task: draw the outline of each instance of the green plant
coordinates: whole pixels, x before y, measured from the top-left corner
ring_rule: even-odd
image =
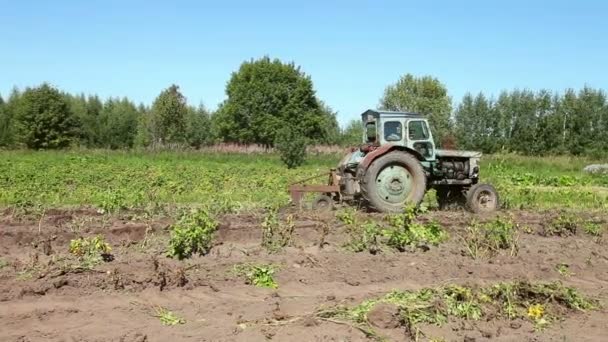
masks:
[[[277,269],[277,267],[273,265],[266,265],[262,264],[258,265],[254,264],[240,264],[234,266],[232,270],[235,275],[240,276],[244,276],[249,284],[251,284],[257,287],[270,288],[274,289],[278,288],[278,284],[274,278],[274,275]]]
[[[565,263],[560,263],[555,266],[556,271],[562,276],[567,277],[571,276],[571,273],[569,269],[569,265]]]
[[[424,288],[417,291],[393,291],[378,298],[368,299],[352,307],[342,306],[318,309],[315,315],[320,318],[349,322],[375,340],[384,340],[373,328],[368,321],[368,314],[378,303],[388,303],[396,306],[403,325],[414,341],[421,335],[420,325],[425,324],[442,325],[454,318],[468,320],[477,320],[504,315],[508,319],[529,318],[539,330],[545,327],[551,322],[551,317],[557,318],[568,309],[581,310],[597,309],[597,302],[582,295],[574,288],[564,286],[558,282],[549,283],[510,282],[481,287],[452,284],[436,288]]]
[[[93,237],[74,239],[70,241],[69,250],[70,253],[78,257],[81,263],[78,267],[91,268],[100,263],[102,260],[110,258],[111,247],[105,240],[103,236],[99,235]]]
[[[447,233],[437,222],[433,221],[425,224],[421,223],[410,223],[405,227],[393,227],[382,232],[388,238],[387,245],[401,251],[405,251],[408,246],[432,245],[436,246],[447,239]]]
[[[357,224],[351,225],[348,229],[350,239],[345,246],[349,251],[358,252],[368,251],[372,254],[375,254],[381,251],[380,244],[382,243],[378,240],[382,237],[382,232],[379,225],[373,221],[368,221],[362,224]]]
[[[562,213],[547,224],[543,225],[543,230],[542,235],[547,236],[566,236],[575,235],[578,227],[581,221],[573,214],[569,213]]]
[[[509,254],[514,257],[518,252],[518,241],[517,226],[509,219],[499,217],[494,220],[483,224],[474,222],[465,228],[465,235],[460,238],[465,245],[467,254],[475,259],[480,257],[493,256],[501,250],[509,250]]]
[[[354,208],[348,207],[338,210],[335,215],[337,219],[346,225],[351,225],[355,224],[356,220],[356,211]]]
[[[9,262],[4,259],[5,258],[0,258],[0,270],[8,266],[9,266]]]
[[[277,208],[272,208],[267,211],[262,223],[262,246],[266,248],[270,252],[276,252],[289,245],[295,228],[295,224],[293,215],[288,215],[285,220],[285,222],[281,222]]]
[[[172,225],[171,230],[171,234],[167,256],[181,259],[188,258],[197,253],[201,255],[207,254],[211,248],[215,232],[219,224],[208,214],[206,210],[200,209],[195,209],[183,215],[176,224]]]
[[[286,166],[291,169],[302,165],[306,158],[306,149],[308,142],[305,136],[304,136],[292,128],[286,127],[278,131],[276,139],[275,145],[280,154],[281,159]]]
[[[168,326],[173,326],[186,323],[185,319],[182,318],[178,316],[174,313],[165,308],[159,306],[155,308],[155,317],[159,318],[161,324]]]
[[[586,222],[583,226],[583,230],[588,234],[596,237],[600,237],[602,236],[604,231],[604,227],[597,223],[593,222]]]

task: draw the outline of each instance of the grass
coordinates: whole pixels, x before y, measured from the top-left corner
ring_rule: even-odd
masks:
[[[93,205],[104,212],[166,204],[177,205],[203,205],[213,212],[229,212],[281,206],[289,202],[289,197],[286,188],[293,181],[326,172],[338,162],[341,156],[334,154],[310,156],[304,166],[296,169],[286,169],[276,154],[225,154],[206,152],[139,152],[86,150],[64,152],[0,151],[0,205],[16,208],[31,208]],[[509,208],[555,208],[560,207],[602,209],[608,209],[608,175],[592,175],[581,173],[586,164],[602,162],[578,157],[525,157],[513,155],[483,156],[481,164],[482,181],[492,183],[499,189],[504,205]],[[433,203],[433,195],[430,194],[424,203]]]

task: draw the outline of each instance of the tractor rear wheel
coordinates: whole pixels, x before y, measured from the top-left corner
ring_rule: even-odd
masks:
[[[365,173],[361,187],[362,194],[364,198],[373,209],[382,212],[401,212],[407,204],[419,205],[423,198],[426,191],[426,176],[419,160],[412,155],[408,153],[400,151],[393,151],[373,161]]]
[[[499,196],[497,191],[492,185],[488,184],[483,184],[479,183],[472,186],[468,191],[466,196],[467,200],[467,208],[475,213],[488,213],[493,212],[499,209]]]

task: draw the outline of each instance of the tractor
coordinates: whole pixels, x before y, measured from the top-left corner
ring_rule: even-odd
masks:
[[[320,194],[313,200],[312,207],[315,211],[332,208],[337,204],[362,205],[376,211],[388,213],[400,212],[408,205],[418,206],[429,189],[435,189],[439,208],[444,209],[453,205],[463,206],[476,213],[487,213],[499,209],[499,196],[493,185],[479,183],[480,162],[481,152],[436,149],[428,121],[423,115],[414,113],[368,110],[361,114],[363,129],[363,144],[351,150],[339,163],[336,169],[317,177],[328,176],[328,183],[321,185],[305,184],[316,177],[302,180],[291,185],[289,189],[293,205],[301,205],[305,193],[314,192]]]

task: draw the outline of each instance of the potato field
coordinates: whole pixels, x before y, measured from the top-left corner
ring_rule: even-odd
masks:
[[[399,214],[382,214],[347,206],[324,212],[290,206],[287,188],[290,183],[322,173],[318,182],[326,181],[325,173],[337,164],[341,154],[312,154],[301,168],[286,169],[277,155],[261,153],[134,152],[76,150],[68,152],[0,151],[0,341],[504,341],[602,341],[608,337],[608,175],[583,173],[584,166],[602,161],[576,157],[525,157],[512,154],[482,156],[481,179],[497,187],[501,201],[500,212],[479,216],[458,208],[438,210],[434,191],[430,191],[419,208],[406,208]]]

